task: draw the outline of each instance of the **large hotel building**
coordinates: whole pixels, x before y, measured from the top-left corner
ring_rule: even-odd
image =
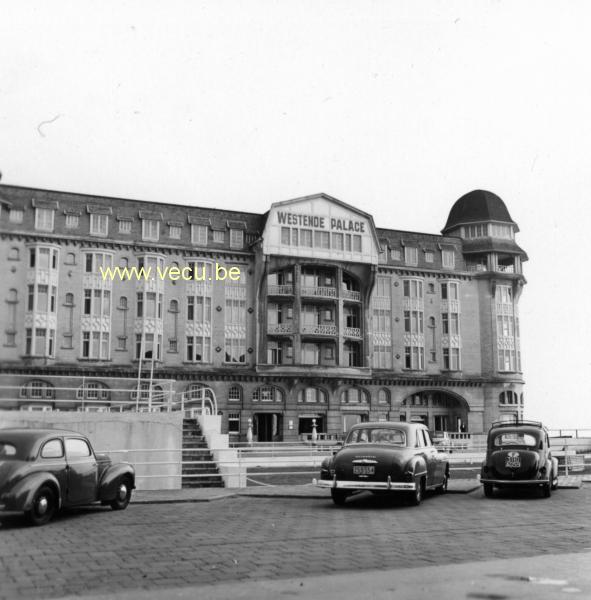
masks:
[[[164,410],[206,395],[215,398],[224,430],[235,440],[245,440],[250,422],[255,441],[294,441],[310,434],[314,425],[318,434],[336,438],[358,420],[423,420],[432,431],[483,433],[493,420],[523,412],[523,399],[519,331],[518,302],[525,280],[521,270],[527,254],[514,241],[518,228],[500,197],[477,189],[454,203],[441,235],[377,228],[371,215],[323,193],[272,204],[265,215],[0,185],[1,290],[0,333],[0,409],[26,410]],[[122,268],[110,278],[104,269]],[[144,268],[124,276],[123,269]]]

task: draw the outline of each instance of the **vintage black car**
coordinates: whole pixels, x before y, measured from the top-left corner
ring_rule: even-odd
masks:
[[[486,458],[482,466],[480,479],[486,496],[491,498],[494,488],[530,486],[539,487],[544,497],[549,497],[558,484],[558,461],[551,453],[548,432],[542,423],[534,421],[502,422],[494,422],[488,434]]]
[[[30,522],[36,525],[42,525],[48,522],[60,508],[99,502],[110,505],[115,511],[125,509],[129,503],[132,491],[135,487],[135,471],[129,463],[113,464],[108,456],[95,454],[88,439],[76,432],[52,429],[0,429],[0,510],[13,511],[23,511]]]
[[[348,496],[360,491],[369,490],[376,493],[399,492],[406,493],[412,504],[419,505],[427,489],[436,489],[442,493],[446,493],[449,476],[449,464],[447,454],[440,452],[433,446],[428,429],[425,425],[417,423],[393,422],[367,422],[355,425],[349,431],[342,447],[334,456],[323,461],[319,480],[314,480],[315,485],[331,489],[332,498],[335,504],[340,505],[344,504]]]

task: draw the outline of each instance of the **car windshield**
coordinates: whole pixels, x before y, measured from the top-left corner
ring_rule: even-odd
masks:
[[[496,447],[510,447],[514,446],[533,447],[537,447],[538,441],[533,434],[516,431],[507,431],[509,432],[504,432],[495,436],[493,444]]]
[[[17,455],[17,451],[15,446],[11,444],[0,441],[0,460],[6,460],[15,459]]]
[[[406,440],[405,432],[399,429],[380,427],[366,427],[354,429],[350,432],[345,443],[350,444],[370,443],[373,444],[386,444],[400,446],[406,446]]]

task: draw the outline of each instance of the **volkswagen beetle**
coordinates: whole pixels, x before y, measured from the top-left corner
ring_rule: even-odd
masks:
[[[540,422],[530,421],[521,421],[517,422],[495,422],[488,433],[486,457],[481,469],[480,480],[483,486],[485,496],[492,497],[494,488],[530,486],[540,487],[544,497],[549,497],[558,484],[558,460],[552,456],[547,429]]]
[[[44,525],[62,508],[98,502],[109,505],[115,510],[125,509],[129,503],[135,484],[135,469],[128,463],[113,464],[108,456],[95,454],[88,439],[77,432],[51,429],[0,429],[0,510],[13,511],[23,511],[28,520],[35,525]]]
[[[415,506],[420,504],[427,489],[436,489],[442,493],[446,492],[449,475],[449,464],[447,454],[440,452],[433,446],[428,429],[423,424],[399,422],[368,422],[354,425],[347,435],[342,448],[331,457],[324,460],[321,466],[320,479],[315,479],[313,483],[318,486],[330,489],[333,501],[337,505],[344,504],[348,496],[360,491],[369,490],[375,493],[386,492],[404,492]]]

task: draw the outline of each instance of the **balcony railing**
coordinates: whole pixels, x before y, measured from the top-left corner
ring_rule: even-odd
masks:
[[[498,265],[490,270],[487,265],[477,264],[467,264],[466,267],[468,271],[472,271],[481,272],[489,271],[508,273],[516,273],[515,265]]]
[[[342,294],[343,298],[347,300],[351,300],[360,302],[361,300],[361,292],[352,290],[343,290]]]
[[[303,325],[301,329],[301,333],[305,334],[322,335],[326,335],[333,336],[337,335],[337,325]]]
[[[293,333],[293,325],[290,323],[285,323],[281,324],[268,324],[267,329],[268,334],[289,334]]]
[[[300,292],[302,296],[308,296],[330,298],[336,298],[337,294],[336,288],[332,287],[302,287]]]
[[[361,329],[356,327],[345,327],[343,332],[345,337],[348,337],[361,339]]]
[[[285,284],[283,285],[272,285],[268,286],[268,295],[294,295],[294,289],[292,284]]]
[[[514,265],[498,265],[496,270],[500,272],[511,273],[515,273],[515,269]]]

